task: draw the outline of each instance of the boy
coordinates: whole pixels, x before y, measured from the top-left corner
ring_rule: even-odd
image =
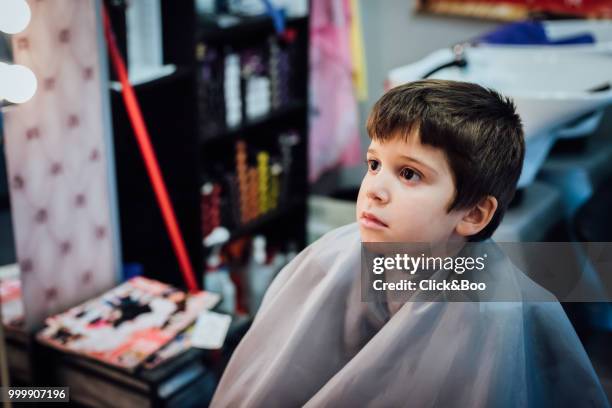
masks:
[[[253,325],[233,355],[213,399],[212,406],[413,406],[417,407],[530,406],[609,406],[588,358],[573,329],[558,303],[409,301],[399,304],[386,301],[362,301],[361,242],[428,243],[436,246],[486,240],[494,232],[514,194],[524,155],[523,129],[512,102],[497,93],[474,84],[437,80],[422,80],[391,89],[375,105],[367,123],[371,143],[367,155],[368,170],[362,182],[357,202],[357,223],[330,232],[300,253],[272,282]],[[492,266],[488,276],[496,274],[537,299],[551,299],[547,293],[517,271]]]
[[[362,241],[393,242],[440,242],[459,239],[482,240],[489,237],[499,224],[506,208],[514,193],[523,163],[524,147],[521,123],[512,103],[496,94],[469,83],[430,80],[411,83],[391,90],[378,101],[370,115],[367,125],[368,133],[372,141],[367,154],[368,172],[363,180],[357,203],[357,214]]]

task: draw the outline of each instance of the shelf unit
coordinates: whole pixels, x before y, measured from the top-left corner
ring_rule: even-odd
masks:
[[[202,143],[208,143],[234,141],[240,138],[251,134],[258,129],[271,125],[281,124],[288,119],[292,120],[297,116],[302,116],[306,107],[305,103],[301,102],[292,102],[288,105],[258,118],[250,120],[247,119],[242,125],[225,129],[223,131],[211,133],[204,133],[200,134]]]
[[[201,185],[220,171],[231,172],[235,165],[235,145],[238,140],[244,140],[249,147],[278,152],[278,134],[292,130],[300,135],[300,143],[295,147],[290,182],[291,189],[282,205],[246,223],[232,227],[230,231],[232,240],[256,234],[265,234],[269,242],[278,247],[293,242],[301,249],[306,243],[307,152],[308,116],[307,86],[308,80],[308,17],[287,19],[287,26],[295,36],[297,56],[293,67],[297,90],[290,102],[264,115],[230,128],[224,127],[211,131],[202,128],[203,117],[198,102],[199,74],[202,68],[202,52],[212,47],[242,49],[262,41],[275,34],[273,25],[269,17],[245,17],[231,27],[219,27],[211,16],[197,16],[194,1],[161,0],[164,64],[174,64],[178,69],[171,75],[134,86],[159,161],[186,245],[200,285],[206,251],[202,244]],[[179,269],[123,105],[120,92],[112,89],[111,98],[123,259],[124,263],[139,263],[143,265],[145,275],[184,288]],[[112,24],[123,55],[127,55],[124,9],[108,2]]]

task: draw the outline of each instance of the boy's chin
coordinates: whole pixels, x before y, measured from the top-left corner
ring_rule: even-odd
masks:
[[[383,242],[392,243],[428,243],[428,237],[414,237],[398,236],[389,230],[374,230],[370,229],[360,226],[359,230],[360,232],[361,241],[364,243],[385,243]]]
[[[396,242],[389,235],[386,231],[379,231],[373,230],[360,226],[360,233],[361,241],[365,243],[390,242]]]

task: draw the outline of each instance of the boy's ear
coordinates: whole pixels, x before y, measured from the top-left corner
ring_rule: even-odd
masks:
[[[456,233],[466,238],[476,234],[486,227],[495,213],[498,205],[496,198],[492,196],[487,196],[466,213],[456,226]]]

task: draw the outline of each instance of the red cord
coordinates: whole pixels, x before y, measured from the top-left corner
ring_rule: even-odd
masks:
[[[168,232],[183,275],[184,280],[190,292],[198,291],[198,286],[175,215],[150,139],[134,90],[129,82],[127,72],[123,58],[118,50],[106,8],[103,8],[104,27],[105,35],[114,69],[122,85],[122,95],[149,176]]]

